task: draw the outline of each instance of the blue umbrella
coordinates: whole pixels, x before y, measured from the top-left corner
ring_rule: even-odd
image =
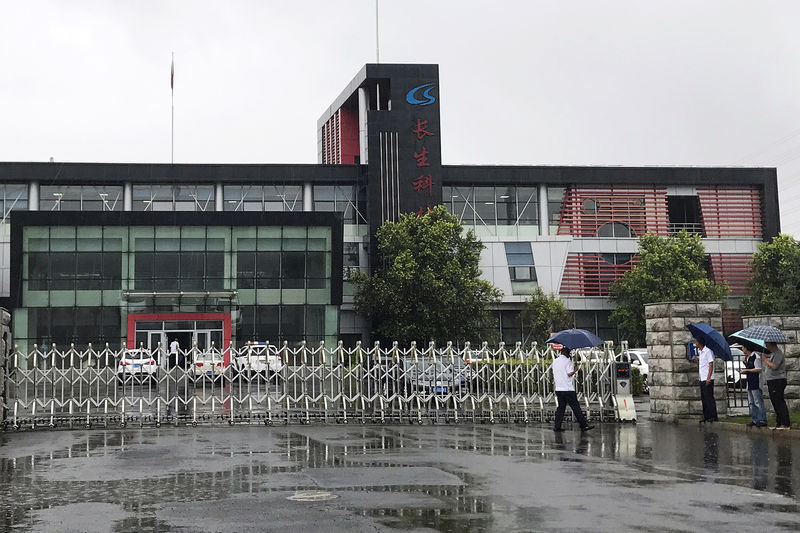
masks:
[[[720,333],[709,325],[704,323],[691,323],[686,326],[694,338],[702,341],[704,345],[711,349],[715,356],[727,361],[732,361],[733,357],[728,343]]]
[[[765,347],[765,341],[749,337],[743,334],[744,329],[731,334],[728,338],[729,342],[738,343],[754,352],[769,353],[771,352]]]
[[[558,343],[569,349],[575,349],[580,348],[593,347],[603,343],[602,339],[590,332],[582,329],[568,329],[553,334],[547,341],[547,343]]]

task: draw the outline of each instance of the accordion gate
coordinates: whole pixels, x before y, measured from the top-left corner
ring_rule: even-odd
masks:
[[[481,349],[430,346],[401,349],[396,343],[390,348],[357,346],[353,348],[300,345],[294,349],[285,344],[223,350],[186,350],[187,365],[158,369],[147,379],[121,380],[116,371],[123,350],[35,350],[28,354],[13,352],[8,361],[4,427],[12,429],[108,427],[215,424],[374,423],[544,422],[550,420],[556,407],[551,368],[554,353],[551,347],[509,348],[502,344],[495,350],[484,344]],[[603,348],[592,351],[578,366],[575,382],[580,401],[592,417],[599,420],[614,419],[612,402],[614,347],[609,341]],[[259,372],[240,371],[228,362],[254,359],[264,355],[276,362],[276,369]],[[224,361],[217,377],[198,375],[194,362],[206,355]]]

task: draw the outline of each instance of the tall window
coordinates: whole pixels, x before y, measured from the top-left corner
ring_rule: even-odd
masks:
[[[90,228],[84,233],[97,232],[97,236],[30,239],[24,258],[26,268],[24,278],[29,291],[116,290],[120,289],[122,273],[121,239],[112,237],[102,238],[99,228]]]
[[[185,235],[178,234],[178,228],[156,227],[154,237],[135,237],[134,242],[134,289],[138,291],[199,291],[224,289],[224,239],[211,237],[189,235],[188,232],[198,228],[181,228]],[[198,230],[204,233],[205,227]]]
[[[118,186],[73,185],[63,185],[59,186],[40,186],[40,210],[45,211],[123,211],[123,188]]]
[[[224,211],[275,211],[279,212],[294,211],[302,211],[303,204],[302,187],[298,185],[225,185],[223,190],[224,204]]]
[[[214,185],[181,185],[177,186],[171,185],[133,185],[133,211],[215,211]]]
[[[531,246],[530,242],[506,242],[505,247],[507,262],[509,266],[509,272],[513,294],[527,294],[531,293],[536,284],[537,279],[536,274]]]
[[[523,225],[534,226],[538,225],[538,187],[500,186],[462,186],[460,187],[443,187],[443,201],[450,212],[458,216],[463,223],[468,225],[503,226]]]
[[[550,231],[551,234],[556,234],[558,229],[565,192],[565,187],[558,187],[548,186],[547,192],[548,212],[548,216]]]
[[[366,224],[366,189],[355,185],[315,185],[313,188],[313,197],[314,211],[326,211],[339,212],[343,213],[344,221],[349,224]]]
[[[28,206],[28,188],[27,184],[0,184],[0,203],[2,203],[2,219],[7,218],[12,210],[27,210]]]

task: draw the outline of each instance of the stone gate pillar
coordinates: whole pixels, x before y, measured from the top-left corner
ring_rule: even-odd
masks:
[[[785,354],[787,374],[787,386],[785,392],[786,403],[790,410],[800,409],[800,315],[766,315],[764,316],[749,316],[743,317],[743,324],[744,328],[754,325],[770,325],[779,328],[788,337],[789,342],[781,346]],[[766,385],[762,385],[765,397],[769,397]],[[771,411],[771,407],[767,401],[767,410]]]
[[[692,338],[686,327],[691,322],[705,322],[722,333],[722,308],[721,303],[677,302],[645,304],[646,334],[650,374],[648,378],[650,393],[651,419],[655,421],[675,422],[680,418],[702,418],[702,405],[700,397],[698,367],[697,362],[688,362],[686,355],[686,345]],[[723,360],[717,359],[715,363],[715,395],[719,416],[727,415],[727,404],[725,394],[725,368]]]

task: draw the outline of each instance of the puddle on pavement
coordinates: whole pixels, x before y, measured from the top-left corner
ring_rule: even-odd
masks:
[[[145,431],[88,432],[68,445],[33,456],[0,459],[0,529],[19,527],[24,529],[49,528],[50,521],[71,508],[78,508],[86,502],[115,506],[125,516],[114,519],[113,531],[168,531],[171,526],[161,517],[154,503],[227,501],[240,495],[275,495],[304,502],[321,502],[353,494],[352,501],[345,506],[349,511],[401,529],[416,524],[458,532],[461,522],[482,526],[492,522],[486,499],[469,495],[467,486],[475,481],[462,474],[454,473],[461,481],[459,486],[396,485],[345,488],[328,491],[321,490],[304,472],[327,468],[353,470],[347,459],[359,457],[369,459],[364,466],[381,469],[382,464],[371,454],[409,445],[411,441],[379,430],[360,428],[351,433],[355,444],[346,444],[347,438],[334,444],[289,430],[272,436],[270,450],[233,451],[237,446],[211,442],[209,438],[182,440],[176,436],[164,443],[164,438]],[[199,454],[225,459],[242,458],[245,463],[216,471],[214,461],[205,465],[206,471],[182,472],[164,472],[134,479],[66,480],[41,480],[77,461],[90,460],[89,465],[106,461],[127,467],[147,461],[170,450],[169,446],[194,446]],[[286,464],[279,466],[263,463],[264,453],[280,456]],[[280,475],[295,476],[273,486],[263,482]],[[394,507],[385,501],[418,502],[419,506]],[[361,506],[364,495],[373,495],[372,500]]]
[[[68,445],[55,445],[50,449],[40,442],[35,448],[44,452],[25,456],[0,458],[0,529],[29,526],[55,512],[51,508],[96,501],[119,506],[128,515],[114,522],[114,531],[168,531],[170,526],[152,503],[226,501],[242,495],[283,500],[299,493],[321,503],[327,498],[313,499],[316,494],[327,493],[348,511],[400,530],[419,526],[454,532],[491,528],[499,514],[497,502],[482,493],[481,480],[446,466],[425,462],[426,453],[434,450],[509,457],[516,461],[563,462],[566,468],[583,469],[588,479],[610,484],[602,472],[592,472],[591,462],[623,464],[629,468],[612,480],[615,485],[634,489],[682,482],[703,481],[744,486],[794,497],[799,476],[792,455],[798,451],[792,444],[759,436],[732,444],[727,439],[674,427],[652,429],[643,438],[634,427],[605,426],[589,435],[570,430],[555,436],[550,428],[538,425],[516,426],[463,425],[444,429],[412,426],[356,426],[327,432],[316,427],[220,430],[129,430],[80,432]],[[461,480],[461,485],[388,484],[364,487],[321,487],[307,473],[315,469],[397,468],[408,467],[435,467]],[[81,465],[103,464],[105,468],[131,468],[167,453],[178,461],[191,459],[194,454],[203,458],[193,471],[174,470],[174,464],[133,479],[118,479],[114,474],[100,480],[58,479],[63,469]],[[769,507],[765,504],[753,504],[776,512],[799,513],[800,506]],[[3,447],[10,447],[25,435],[15,435],[13,439],[3,439]],[[723,512],[735,513],[743,511],[722,507]]]

